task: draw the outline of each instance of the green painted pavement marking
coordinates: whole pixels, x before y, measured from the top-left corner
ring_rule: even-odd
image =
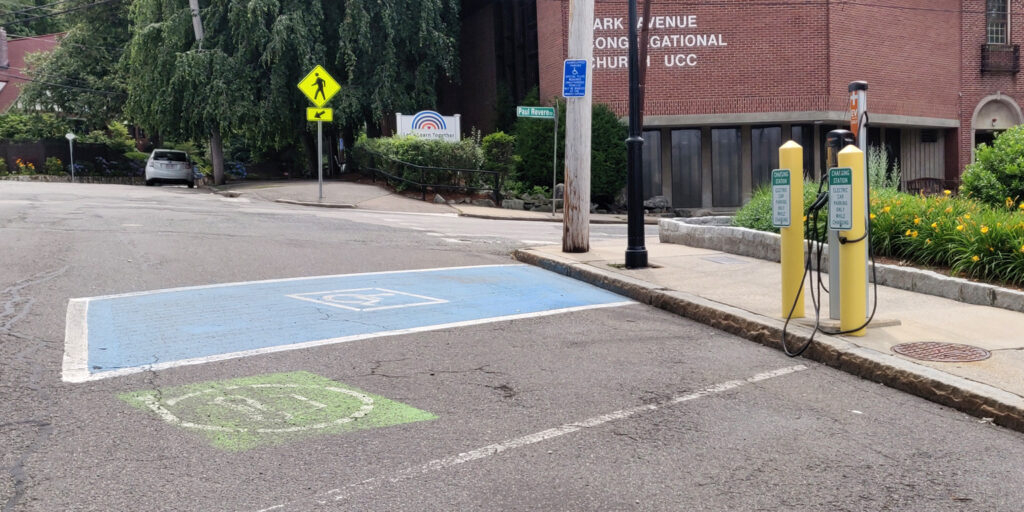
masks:
[[[373,395],[308,372],[290,372],[220,381],[204,382],[177,387],[124,393],[119,398],[140,409],[152,412],[170,424],[202,433],[215,447],[230,451],[242,451],[265,445],[275,445],[306,437],[347,432],[436,419],[435,415],[377,395]]]

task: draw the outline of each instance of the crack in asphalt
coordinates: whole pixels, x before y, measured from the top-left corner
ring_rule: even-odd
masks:
[[[15,354],[13,361],[20,363],[25,361],[43,346],[53,344],[53,342],[10,332],[13,326],[28,315],[35,302],[34,298],[22,296],[22,291],[32,286],[37,285],[55,278],[67,271],[68,266],[43,272],[17,282],[0,291],[0,332],[9,338],[27,342],[26,347]],[[32,425],[35,429],[36,435],[33,441],[7,470],[13,482],[14,492],[0,507],[0,512],[12,512],[24,497],[29,477],[26,468],[27,461],[49,440],[55,428],[51,419],[35,419],[3,424],[3,426]],[[51,401],[41,385],[43,369],[39,364],[31,365],[31,372],[24,385],[36,395],[36,402],[42,404]]]

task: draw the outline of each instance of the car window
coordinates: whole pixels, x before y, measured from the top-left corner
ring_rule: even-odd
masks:
[[[176,152],[156,151],[153,155],[153,160],[168,161],[187,162],[187,154],[180,152]]]

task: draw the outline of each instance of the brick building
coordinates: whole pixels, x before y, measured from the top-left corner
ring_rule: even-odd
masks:
[[[790,138],[804,146],[806,173],[820,177],[824,163],[824,134],[850,123],[848,84],[856,80],[868,81],[869,143],[884,148],[892,160],[898,160],[904,182],[924,177],[955,181],[972,158],[974,145],[991,140],[995,132],[1024,122],[1020,105],[1024,102],[1024,84],[1019,83],[1019,42],[1024,40],[1024,0],[716,0],[712,2],[685,0],[653,0],[644,124],[645,146],[645,196],[664,195],[675,208],[732,209],[742,204],[777,165],[777,147]],[[626,0],[595,0],[593,101],[607,104],[625,118],[628,108]],[[562,62],[567,56],[568,0],[535,0],[540,97],[549,102],[561,94]]]

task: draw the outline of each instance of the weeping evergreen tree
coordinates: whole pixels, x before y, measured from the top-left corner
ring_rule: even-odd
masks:
[[[131,40],[122,62],[128,91],[125,113],[139,125],[168,137],[201,140],[209,136],[216,183],[222,183],[222,158],[217,154],[220,136],[243,135],[257,150],[280,149],[302,142],[310,161],[315,161],[309,127],[304,114],[309,103],[295,85],[317,64],[325,66],[343,87],[326,106],[336,108],[335,120],[351,133],[365,126],[375,130],[383,119],[397,111],[436,107],[436,89],[442,78],[453,79],[457,71],[459,0],[204,0],[200,5],[205,37],[200,49],[193,34],[191,17],[186,0],[135,0],[130,10]]]
[[[401,111],[409,112],[436,107],[436,90],[442,79],[457,80],[460,0],[345,0],[342,23],[337,28],[338,37],[337,68],[343,71],[342,90],[336,103],[340,115],[350,127],[366,125],[371,130],[387,117]]]

